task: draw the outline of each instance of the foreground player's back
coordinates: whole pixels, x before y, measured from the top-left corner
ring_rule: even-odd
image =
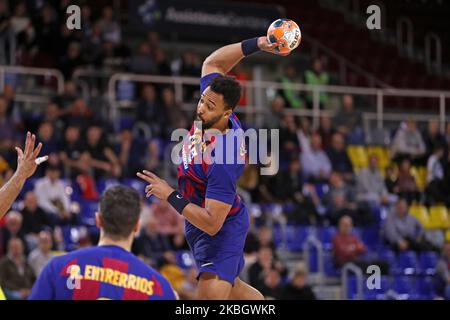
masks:
[[[167,280],[156,271],[148,266],[131,253],[118,246],[100,246],[78,250],[52,259],[44,269],[38,279],[33,288],[30,299],[85,300],[108,299],[117,300],[170,300],[175,299],[174,291]]]

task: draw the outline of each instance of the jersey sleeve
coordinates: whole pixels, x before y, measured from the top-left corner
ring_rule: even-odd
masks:
[[[235,165],[225,164],[214,164],[209,167],[206,175],[208,180],[206,190],[206,198],[217,200],[232,205],[234,201],[236,193],[236,180],[234,172],[235,172]]]
[[[200,94],[204,93],[203,92],[208,86],[213,79],[218,76],[222,75],[222,74],[215,72],[206,75],[202,77],[201,76],[200,83]]]
[[[52,261],[44,267],[44,268],[35,283],[33,287],[30,296],[27,298],[30,300],[52,300],[55,298],[55,294],[54,285],[55,281],[54,277],[55,275]]]

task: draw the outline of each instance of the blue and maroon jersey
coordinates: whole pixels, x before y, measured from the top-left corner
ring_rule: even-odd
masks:
[[[99,246],[78,250],[52,259],[43,270],[35,284],[29,297],[30,300],[97,300],[101,299],[116,300],[175,300],[175,294],[169,282],[161,275],[131,253],[120,247],[112,246]]]
[[[191,129],[182,150],[182,161],[178,168],[178,183],[179,189],[183,196],[193,203],[204,208],[206,198],[213,199],[232,205],[232,206],[227,216],[235,215],[245,208],[244,204],[236,191],[236,184],[243,171],[245,164],[246,151],[241,124],[236,115],[232,113],[229,119],[229,126],[230,132],[217,138],[213,136],[208,138],[206,133],[194,124]],[[217,73],[212,73],[201,78],[200,83],[200,88],[201,94],[206,89],[212,79],[221,74]],[[205,161],[205,159],[211,159],[211,156],[216,158],[215,162]],[[192,227],[188,221],[186,221],[188,227]],[[231,139],[226,139],[229,135]],[[217,161],[220,157],[221,162]]]

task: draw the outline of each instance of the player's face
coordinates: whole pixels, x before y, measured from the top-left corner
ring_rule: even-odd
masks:
[[[213,127],[217,128],[220,121],[228,121],[228,118],[231,113],[231,110],[225,107],[225,104],[222,95],[214,92],[208,87],[203,93],[198,104],[197,109],[197,120],[202,122],[203,129],[208,129]]]

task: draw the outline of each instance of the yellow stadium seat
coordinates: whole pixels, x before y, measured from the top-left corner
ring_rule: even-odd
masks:
[[[364,168],[368,166],[368,159],[366,150],[364,146],[352,145],[351,145],[347,147],[347,153],[351,161],[354,168]]]
[[[445,240],[448,242],[450,242],[450,229],[446,231]]]
[[[390,163],[390,157],[389,150],[386,148],[379,146],[368,146],[367,148],[367,152],[369,159],[371,155],[376,155],[378,158],[379,170],[384,170]]]
[[[427,171],[426,167],[412,167],[411,169],[411,173],[414,177],[416,181],[418,187],[420,191],[423,191],[425,189],[427,182]]]
[[[431,228],[442,229],[446,229],[450,227],[450,223],[447,208],[444,206],[434,206],[430,208],[429,212],[430,222],[430,226]]]
[[[412,205],[410,208],[410,214],[416,218],[423,226],[425,228],[430,228],[430,221],[428,211],[426,207],[422,205]]]

